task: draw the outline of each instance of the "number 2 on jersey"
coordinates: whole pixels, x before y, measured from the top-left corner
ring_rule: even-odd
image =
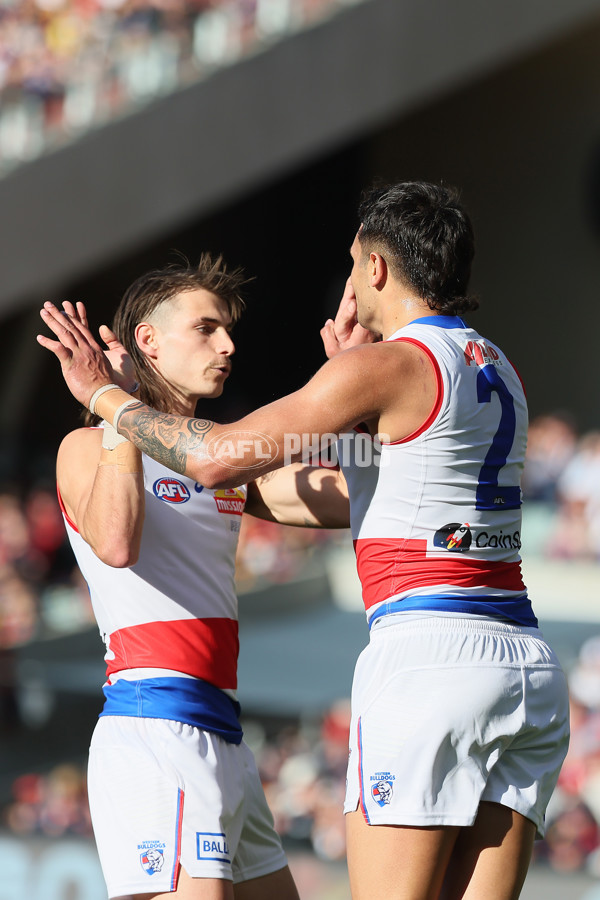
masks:
[[[477,399],[479,403],[489,403],[493,392],[499,397],[501,413],[498,428],[492,440],[479,474],[476,498],[476,508],[486,510],[514,509],[521,507],[521,492],[519,486],[498,486],[499,475],[506,462],[514,441],[516,422],[513,396],[493,365],[488,364],[479,369],[477,377]]]

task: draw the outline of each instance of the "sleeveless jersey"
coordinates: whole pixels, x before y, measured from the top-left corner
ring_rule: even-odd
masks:
[[[521,479],[528,428],[527,407],[521,380],[506,355],[459,319],[451,316],[429,316],[413,321],[390,337],[389,341],[407,341],[420,347],[430,359],[438,383],[435,405],[421,428],[403,440],[383,444],[358,430],[340,437],[338,455],[350,492],[351,526],[367,617],[371,624],[383,615],[407,610],[433,610],[501,618],[529,626],[537,624],[522,580],[519,551],[521,544]]]
[[[87,582],[96,619],[106,647],[107,683],[104,688],[107,699],[103,714],[134,715],[176,719],[224,734],[238,729],[236,700],[238,644],[237,600],[234,581],[235,557],[247,488],[210,490],[143,455],[145,515],[138,563],[128,568],[114,568],[103,563],[86,543],[63,510],[67,531],[79,568]]]

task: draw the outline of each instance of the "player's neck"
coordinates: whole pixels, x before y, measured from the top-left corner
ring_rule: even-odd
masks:
[[[417,319],[427,316],[437,315],[422,298],[408,294],[404,296],[394,298],[393,302],[385,305],[382,310],[382,334],[384,341],[400,329]]]
[[[200,398],[195,396],[185,396],[178,393],[171,395],[170,410],[170,414],[188,417],[194,417],[197,403]]]

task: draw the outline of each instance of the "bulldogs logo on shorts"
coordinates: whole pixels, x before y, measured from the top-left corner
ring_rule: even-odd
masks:
[[[156,874],[162,870],[164,863],[164,846],[157,843],[152,846],[152,842],[148,842],[149,846],[140,853],[140,860],[142,867],[148,875]]]
[[[376,803],[382,807],[389,804],[391,800],[393,792],[393,783],[389,781],[380,780],[373,785],[371,789],[371,794]]]

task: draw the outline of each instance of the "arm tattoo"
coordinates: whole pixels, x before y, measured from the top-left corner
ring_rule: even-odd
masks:
[[[138,447],[142,452],[176,472],[185,475],[189,457],[202,458],[208,455],[203,445],[206,437],[213,428],[215,423],[209,420],[196,419],[159,412],[140,403],[126,408],[120,417],[118,423],[119,432]]]

